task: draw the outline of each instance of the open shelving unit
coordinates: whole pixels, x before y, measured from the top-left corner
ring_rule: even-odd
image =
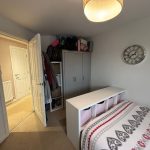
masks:
[[[71,98],[66,100],[66,111],[67,135],[69,139],[77,150],[81,149],[80,148],[80,136],[82,131],[86,125],[81,123],[83,117],[83,113],[82,112],[90,111],[91,113],[91,117],[89,121],[87,123],[98,115],[95,114],[98,107],[101,109],[100,110],[103,108],[103,113],[107,111],[112,107],[116,105],[124,99],[125,90],[120,88],[112,87],[108,87],[106,88],[105,88],[84,94],[76,97]],[[102,107],[100,108],[101,104],[102,105],[104,106]],[[88,114],[87,112],[87,114],[86,117]],[[101,112],[100,114],[102,114]]]
[[[62,62],[56,61],[52,61],[51,63],[54,73],[55,73],[58,84],[58,87],[55,91],[51,92],[52,102],[50,104],[50,111],[52,112],[57,110],[63,108],[63,88],[62,73]]]

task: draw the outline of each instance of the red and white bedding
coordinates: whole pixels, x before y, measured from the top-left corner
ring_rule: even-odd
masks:
[[[81,142],[81,150],[150,150],[150,109],[147,107],[139,106],[136,104],[132,102],[121,102],[121,103],[117,105],[105,113],[88,123],[88,124],[85,128],[82,133]]]

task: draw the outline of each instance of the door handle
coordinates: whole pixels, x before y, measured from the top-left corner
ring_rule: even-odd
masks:
[[[37,83],[37,85],[43,86],[45,84],[43,83]]]
[[[16,77],[17,80],[22,80],[18,77]]]

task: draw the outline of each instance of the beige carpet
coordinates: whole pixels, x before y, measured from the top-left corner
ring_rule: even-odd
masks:
[[[7,106],[7,110],[8,122],[10,131],[12,130],[25,119],[28,115],[32,113],[33,109],[32,108],[32,98],[31,96],[27,96],[15,102],[10,104]]]
[[[39,120],[35,114],[33,113],[28,117],[16,128],[12,132],[8,138],[0,145],[0,150],[75,150],[73,146],[69,140],[66,135],[65,128],[65,110],[61,109],[52,113],[48,113],[48,117],[49,119],[47,128],[44,128]]]

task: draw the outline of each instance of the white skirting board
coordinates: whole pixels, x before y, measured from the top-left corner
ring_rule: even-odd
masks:
[[[7,102],[13,99],[14,95],[13,94],[12,81],[11,80],[3,82],[3,88],[4,92],[5,102]]]

